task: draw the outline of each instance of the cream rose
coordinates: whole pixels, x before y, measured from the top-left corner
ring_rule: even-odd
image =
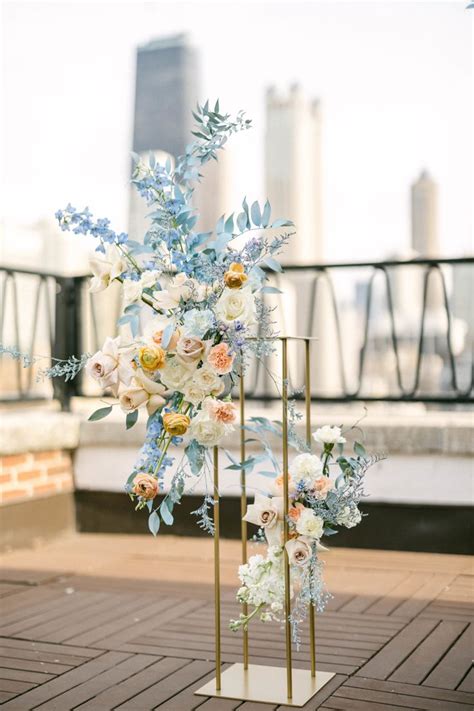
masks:
[[[191,438],[196,439],[198,443],[206,447],[216,446],[224,436],[226,433],[226,429],[223,424],[210,418],[207,412],[202,411],[192,420],[189,432]]]
[[[283,501],[280,497],[276,498],[271,498],[256,493],[254,504],[249,505],[243,519],[248,522],[256,525],[265,529],[276,526],[279,518],[282,514],[283,506]]]
[[[190,363],[186,363],[180,358],[177,355],[167,360],[164,368],[161,371],[161,380],[167,388],[183,392],[183,390],[192,377],[195,371],[195,364]]]
[[[300,534],[311,538],[318,539],[323,535],[324,522],[322,518],[316,515],[312,509],[308,508],[304,508],[301,512],[295,524],[296,531]]]
[[[225,323],[230,324],[237,320],[247,325],[252,325],[255,321],[255,302],[254,297],[249,287],[237,290],[226,287],[223,291],[215,306],[215,314],[217,318]]]
[[[206,393],[216,396],[222,393],[224,386],[223,382],[219,376],[210,365],[205,364],[200,368],[196,370],[193,376],[193,382],[199,387],[206,391]]]
[[[97,380],[102,388],[110,388],[114,396],[117,397],[119,387],[120,383],[129,384],[134,372],[131,363],[131,353],[128,349],[119,351],[120,337],[113,339],[108,337],[104,343],[102,349],[92,356],[89,360],[86,367],[86,372],[92,377]]]
[[[137,373],[133,378],[131,382],[131,386],[122,392],[119,398],[119,401],[123,411],[128,412],[133,411],[146,404],[148,414],[151,415],[158,409],[165,404],[166,400],[163,396],[165,392],[165,388],[161,383],[157,383],[147,377],[142,373]]]
[[[301,536],[295,539],[291,539],[284,545],[287,552],[290,564],[302,567],[306,565],[310,562],[312,554],[312,543],[311,539],[305,536]]]
[[[183,336],[178,341],[176,351],[183,361],[188,362],[193,362],[198,361],[203,358],[206,351],[207,345],[204,341],[197,337],[191,336]]]

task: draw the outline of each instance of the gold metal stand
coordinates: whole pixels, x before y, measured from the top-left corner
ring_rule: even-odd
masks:
[[[219,473],[218,448],[215,446],[213,455],[214,483],[214,517],[215,533],[214,537],[215,575],[215,627],[216,677],[194,693],[199,695],[287,705],[298,707],[304,706],[335,674],[316,670],[315,631],[315,610],[311,603],[309,610],[310,651],[310,670],[292,669],[290,568],[287,554],[285,550],[285,628],[286,650],[286,674],[278,667],[249,664],[249,639],[248,630],[243,630],[243,663],[236,663],[221,674],[221,630],[219,541],[220,535],[219,506]],[[288,540],[289,483],[288,478],[289,452],[288,447],[288,340],[305,341],[305,404],[306,438],[309,445],[311,441],[311,375],[310,338],[281,337],[281,355],[282,399],[282,430],[284,517],[284,543]],[[240,420],[241,428],[240,451],[241,461],[245,461],[245,401],[243,372],[240,374]],[[247,506],[246,477],[245,469],[241,469],[240,479],[241,489],[241,515],[245,514]],[[241,526],[242,548],[242,563],[247,563],[247,524],[243,520]],[[247,614],[247,606],[243,605],[243,614]]]

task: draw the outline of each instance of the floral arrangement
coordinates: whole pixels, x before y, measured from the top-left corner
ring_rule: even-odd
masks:
[[[261,356],[271,348],[268,341],[255,339],[257,333],[268,338],[273,332],[270,309],[264,304],[263,295],[279,291],[268,284],[268,272],[282,270],[275,257],[289,240],[290,233],[276,234],[279,229],[293,226],[289,219],[272,220],[269,201],[262,206],[256,201],[249,207],[244,198],[241,212],[221,217],[213,232],[197,232],[198,215],[192,205],[194,189],[203,165],[216,157],[232,134],[249,128],[250,123],[241,111],[235,118],[220,112],[218,102],[212,111],[207,103],[194,111],[196,139],[172,167],[170,159],[162,166],[152,157],[145,161],[136,155],[132,182],[150,209],[150,226],[142,241],[134,241],[125,233],[115,233],[107,219],[95,219],[87,208],[79,212],[70,205],[55,214],[61,228],[79,234],[91,234],[97,241],[96,256],[91,262],[93,274],[89,290],[94,293],[107,289],[114,280],[122,283],[123,313],[118,323],[124,329],[118,338],[107,338],[101,350],[87,359],[86,370],[117,402],[97,410],[89,419],[98,420],[109,415],[116,404],[124,412],[127,429],[135,425],[140,411],[148,413],[146,440],[125,486],[138,509],[147,508],[149,529],[156,535],[162,523],[173,524],[173,510],[183,495],[187,478],[208,477],[210,466],[209,448],[219,445],[235,427],[236,411],[230,394],[251,353]],[[207,496],[196,514],[202,527],[212,532],[213,524],[208,512],[213,500],[212,486],[206,484]],[[165,472],[176,465],[168,492],[161,498]],[[171,445],[181,454],[179,461],[171,455]]]
[[[145,440],[125,486],[137,509],[147,510],[149,530],[156,536],[162,524],[173,525],[175,509],[188,486],[204,478],[206,491],[202,506],[194,512],[200,526],[212,534],[215,530],[210,512],[215,494],[211,480],[211,448],[219,446],[236,427],[236,411],[231,394],[250,357],[263,357],[273,350],[274,331],[270,308],[264,303],[264,294],[279,292],[267,283],[269,271],[282,271],[276,257],[289,241],[292,222],[286,219],[271,220],[271,205],[243,200],[241,211],[220,218],[213,232],[200,233],[192,196],[203,165],[216,157],[232,134],[250,128],[250,123],[240,111],[235,118],[206,103],[195,111],[195,138],[173,167],[169,159],[165,165],[136,156],[132,182],[149,207],[150,227],[140,242],[113,230],[106,218],[95,219],[87,207],[80,212],[70,205],[55,213],[61,229],[95,237],[97,244],[89,291],[101,292],[117,281],[122,285],[123,312],[118,322],[120,336],[107,339],[98,353],[69,357],[40,372],[49,377],[74,378],[84,368],[113,400],[90,415],[92,422],[108,416],[116,406],[124,413],[126,428],[134,427],[141,411],[147,415]],[[228,451],[231,470],[250,472],[258,462],[270,461],[273,490],[271,495],[257,494],[244,519],[260,528],[260,535],[268,544],[268,554],[253,556],[238,572],[242,583],[237,598],[254,609],[230,624],[233,630],[245,627],[253,616],[262,620],[281,619],[284,596],[284,548],[291,564],[294,628],[310,602],[322,610],[326,600],[318,554],[321,538],[336,533],[338,526],[353,527],[362,519],[357,505],[363,493],[363,475],[373,461],[356,442],[354,456],[343,456],[345,440],[339,427],[320,427],[313,436],[322,449],[319,455],[311,453],[296,433],[297,413],[293,403],[289,403],[289,444],[300,451],[289,467],[289,541],[283,546],[283,477],[266,435],[282,435],[280,424],[261,417],[251,418],[245,429],[257,434],[263,453],[238,463]],[[0,353],[8,353],[28,367],[41,358],[1,345]],[[164,477],[173,466],[173,475],[165,493]],[[334,464],[339,472],[334,478],[329,470]]]
[[[290,594],[294,601],[291,618],[295,641],[298,642],[298,625],[305,617],[310,604],[323,612],[329,596],[324,587],[321,562],[317,552],[328,549],[321,544],[322,537],[336,534],[339,527],[351,528],[359,524],[363,518],[358,505],[364,494],[364,475],[368,468],[381,458],[377,456],[368,456],[362,444],[355,442],[352,456],[344,456],[345,438],[341,427],[327,425],[317,429],[312,436],[320,451],[316,455],[307,447],[292,460],[288,472],[288,541],[284,544],[284,485],[282,473],[272,481],[272,492],[268,495],[256,494],[254,503],[248,506],[244,520],[259,527],[259,534],[268,545],[266,557],[260,554],[252,556],[246,564],[239,566],[239,577],[242,585],[237,593],[237,601],[252,608],[249,613],[231,621],[230,628],[235,631],[248,625],[251,619],[257,617],[264,622],[273,620],[282,621],[285,598],[284,571],[285,549],[290,567]],[[259,418],[258,430],[268,429],[268,425]]]

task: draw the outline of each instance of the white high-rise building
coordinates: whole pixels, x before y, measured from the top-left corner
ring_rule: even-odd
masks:
[[[293,85],[286,96],[282,96],[273,88],[268,89],[266,99],[265,174],[266,182],[266,194],[272,206],[272,213],[275,218],[290,218],[295,223],[295,232],[281,258],[282,263],[288,265],[313,265],[323,262],[321,127],[321,106],[318,100],[308,98],[298,85]],[[340,388],[338,364],[334,356],[335,322],[330,291],[324,274],[309,271],[288,273],[285,278],[285,297],[280,305],[282,309],[281,332],[290,335],[315,335],[319,340],[312,345],[313,361],[313,392],[329,394],[338,392]],[[304,366],[302,348],[294,344],[289,362],[298,362],[295,371],[295,382],[301,381]]]
[[[421,257],[435,257],[439,256],[438,220],[438,187],[436,183],[430,176],[426,170],[423,170],[417,180],[412,184],[411,191],[411,215],[412,247]]]
[[[280,96],[273,87],[268,89],[266,97],[265,173],[266,183],[266,194],[272,206],[274,215],[289,217],[296,225],[296,235],[292,238],[291,245],[283,256],[283,261],[289,264],[309,264],[319,262],[323,256],[322,233],[321,159],[321,110],[319,101],[307,98],[298,85],[293,85],[288,95],[284,97]]]

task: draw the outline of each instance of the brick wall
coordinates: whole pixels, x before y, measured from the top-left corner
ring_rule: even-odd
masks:
[[[20,454],[8,456],[0,456],[0,504],[7,504],[49,496],[58,493],[69,492],[73,490],[73,479],[71,455],[69,451],[51,450],[49,451]]]

